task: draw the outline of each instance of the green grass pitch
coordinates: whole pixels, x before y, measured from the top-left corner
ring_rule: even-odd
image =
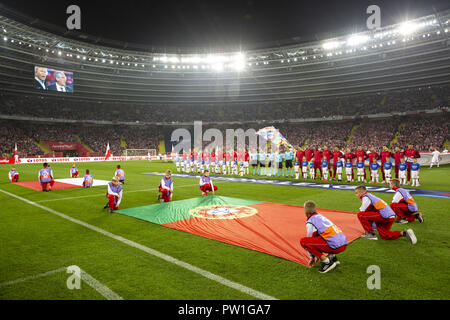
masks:
[[[341,265],[328,274],[319,274],[316,267],[310,269],[296,263],[254,251],[230,245],[117,214],[110,215],[102,209],[106,201],[104,187],[57,190],[47,193],[39,192],[9,183],[7,176],[10,166],[2,165],[0,169],[0,189],[151,248],[235,282],[280,299],[450,299],[448,284],[450,274],[449,199],[416,196],[416,200],[425,218],[425,224],[393,225],[397,231],[412,227],[419,241],[414,247],[404,238],[394,241],[357,239],[340,256]],[[0,299],[104,299],[97,291],[82,283],[81,290],[68,290],[65,284],[69,274],[61,273],[1,287],[2,283],[43,273],[71,265],[77,265],[110,289],[125,299],[255,299],[249,295],[211,280],[29,204],[0,192]],[[310,199],[317,202],[318,207],[356,212],[361,204],[352,191],[331,190],[217,181],[218,194],[232,197],[299,205]],[[162,172],[169,167],[175,172],[175,165],[171,163],[140,161],[121,162],[127,177],[121,209],[157,203],[157,189],[160,177],[137,174],[148,172]],[[431,169],[423,168],[421,172],[421,189],[450,190],[450,165]],[[175,178],[174,201],[200,196],[197,179]],[[79,173],[89,168],[96,179],[111,180],[117,162],[78,163]],[[366,283],[369,276],[366,269],[372,265],[380,266],[381,273],[381,290],[369,290]],[[17,165],[21,181],[36,180],[38,170],[42,165]],[[71,164],[51,164],[56,178],[67,178]],[[390,203],[393,194],[377,194]]]

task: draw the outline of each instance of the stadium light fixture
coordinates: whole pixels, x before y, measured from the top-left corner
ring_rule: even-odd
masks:
[[[369,37],[366,35],[351,35],[347,40],[347,45],[352,46],[356,46],[365,43],[369,40]]]
[[[402,35],[409,35],[415,32],[420,27],[418,24],[411,22],[407,22],[409,21],[402,23],[396,31]]]
[[[329,50],[334,49],[340,46],[340,43],[337,41],[328,41],[330,42],[326,42],[322,44],[322,48],[326,50]]]

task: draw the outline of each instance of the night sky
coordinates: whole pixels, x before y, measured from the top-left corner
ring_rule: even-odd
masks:
[[[396,0],[384,1],[380,0],[300,1],[265,1],[261,0],[223,1],[174,1],[166,0],[154,1],[138,0],[116,1],[92,1],[62,0],[56,1],[0,0],[0,2],[16,10],[64,28],[67,20],[66,7],[72,4],[80,5],[82,15],[82,27],[81,32],[110,39],[147,45],[189,47],[239,46],[243,44],[260,44],[297,37],[297,42],[307,41],[365,30],[367,16],[366,9],[370,4],[377,4],[381,9],[381,22],[383,26],[413,18],[434,13],[433,6],[437,10],[450,9],[450,1],[438,0]]]

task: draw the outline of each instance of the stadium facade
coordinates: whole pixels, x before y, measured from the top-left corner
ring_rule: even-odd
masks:
[[[34,91],[31,82],[35,65],[74,73],[74,93],[64,99],[81,99],[148,104],[176,104],[257,103],[291,101],[298,101],[302,99],[372,93],[381,91],[448,84],[450,80],[450,43],[449,36],[450,10],[433,15],[371,31],[308,43],[239,52],[215,52],[205,53],[205,49],[192,50],[174,49],[177,53],[152,52],[158,48],[147,48],[140,51],[114,48],[88,42],[89,37],[79,33],[78,38],[86,41],[76,40],[38,29],[31,23],[22,23],[5,16],[0,16],[0,88],[4,92],[39,95],[43,93]]]

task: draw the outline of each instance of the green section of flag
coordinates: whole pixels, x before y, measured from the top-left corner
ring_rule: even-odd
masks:
[[[204,197],[196,198],[151,205],[119,210],[117,211],[118,213],[133,217],[143,220],[158,224],[164,224],[174,222],[180,220],[188,219],[192,217],[189,213],[189,210],[199,206],[220,205],[237,205],[248,206],[260,203],[262,201],[257,201],[219,196],[206,196]]]

